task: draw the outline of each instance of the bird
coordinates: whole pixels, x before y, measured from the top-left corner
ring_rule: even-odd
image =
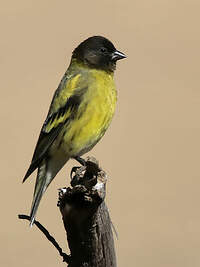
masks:
[[[70,64],[54,94],[47,116],[41,129],[37,143],[33,155],[31,163],[24,177],[23,182],[37,169],[37,174],[30,215],[30,227],[34,224],[37,210],[42,197],[50,183],[65,164],[71,159],[75,159],[84,166],[85,162],[81,156],[89,151],[97,144],[104,134],[109,126],[115,111],[117,98],[117,93],[114,80],[114,73],[117,61],[126,58],[125,54],[116,49],[112,42],[106,38],[101,36],[92,36],[83,41],[73,50]]]

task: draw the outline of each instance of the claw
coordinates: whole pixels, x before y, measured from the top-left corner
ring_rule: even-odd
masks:
[[[71,171],[70,175],[71,181],[74,177],[73,174],[74,176],[74,172],[75,174],[78,168],[79,170],[79,167],[73,167]]]

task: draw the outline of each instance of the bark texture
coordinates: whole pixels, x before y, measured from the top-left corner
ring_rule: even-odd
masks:
[[[106,190],[106,184],[107,178],[105,172],[101,170],[96,159],[89,157],[86,162],[86,166],[73,168],[72,175],[71,187],[59,189],[59,200],[58,205],[61,212],[71,254],[71,258],[68,267],[116,267],[116,260],[111,222],[108,210],[104,201]]]

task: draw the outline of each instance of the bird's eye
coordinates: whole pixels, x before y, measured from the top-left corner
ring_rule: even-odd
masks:
[[[102,53],[106,53],[107,51],[108,50],[104,47],[101,47],[100,50]]]

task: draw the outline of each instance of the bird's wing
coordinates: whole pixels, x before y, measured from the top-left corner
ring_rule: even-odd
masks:
[[[73,118],[77,111],[87,87],[84,76],[83,78],[81,74],[76,74],[69,78],[64,76],[64,77],[55,93],[46,119],[41,130],[35,150],[33,156],[30,166],[23,180],[23,183],[30,175],[39,165],[45,156],[48,150],[62,129],[64,125],[68,123]]]

